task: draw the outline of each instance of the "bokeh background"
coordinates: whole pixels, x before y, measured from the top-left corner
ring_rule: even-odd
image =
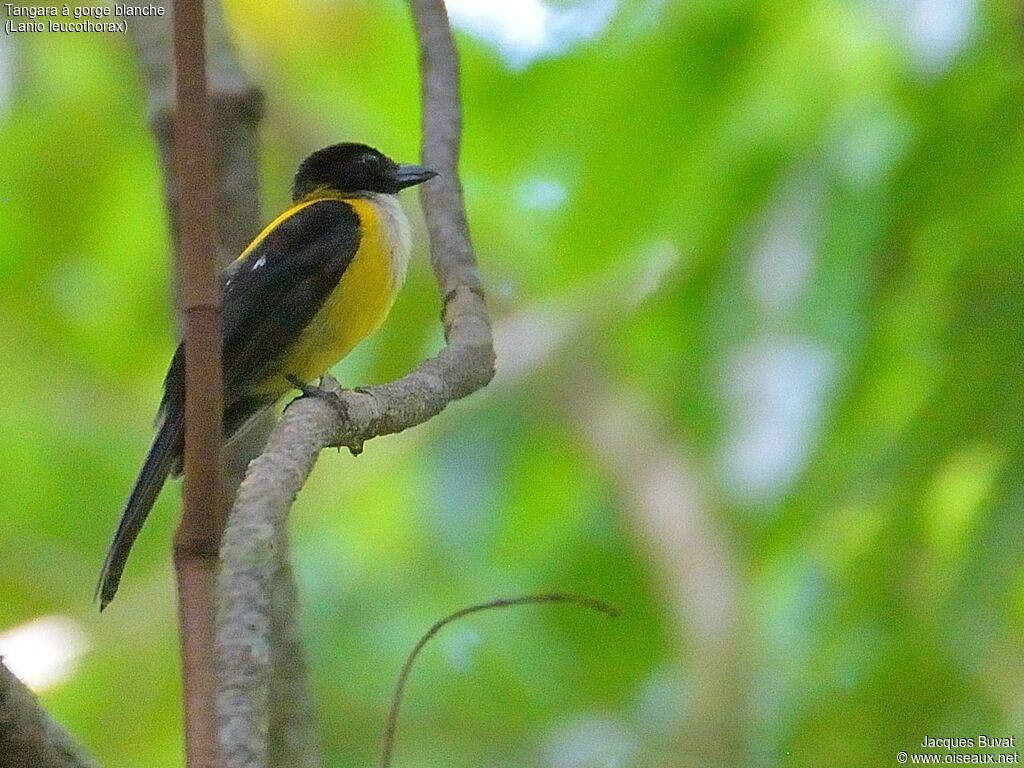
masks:
[[[980,0],[451,0],[463,61],[466,116],[463,174],[471,223],[496,322],[500,373],[492,386],[410,433],[373,441],[361,458],[326,451],[292,513],[293,541],[327,765],[374,764],[390,692],[405,654],[429,623],[450,610],[492,597],[558,589],[604,597],[625,611],[617,622],[564,606],[479,615],[443,633],[414,672],[396,749],[399,766],[886,766],[925,737],[1024,736],[1024,124],[1024,35],[1018,3]],[[180,495],[176,483],[166,490],[133,555],[118,600],[100,617],[91,598],[98,566],[145,447],[173,339],[169,243],[155,143],[145,124],[145,93],[128,41],[120,36],[42,33],[0,37],[0,517],[0,649],[56,715],[110,768],[180,765],[179,682],[169,545]],[[401,160],[415,158],[419,135],[415,49],[405,8],[394,0],[227,2],[226,17],[242,63],[268,95],[262,158],[266,218],[285,206],[292,169],[310,149],[347,138],[368,141]],[[415,194],[407,196],[421,245],[406,288],[385,328],[334,372],[350,386],[399,376],[439,346],[438,300],[426,260]]]

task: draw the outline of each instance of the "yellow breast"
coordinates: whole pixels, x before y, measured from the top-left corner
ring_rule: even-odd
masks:
[[[357,212],[361,225],[361,237],[357,251],[336,287],[299,337],[286,359],[279,375],[267,381],[259,390],[268,393],[282,393],[291,388],[286,377],[291,375],[305,382],[312,382],[340,360],[383,323],[393,304],[404,275],[404,264],[396,264],[396,240],[389,228],[390,223],[376,202],[369,199],[351,198],[344,200]]]

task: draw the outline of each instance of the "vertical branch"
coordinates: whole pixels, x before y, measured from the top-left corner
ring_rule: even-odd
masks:
[[[457,171],[461,146],[462,120],[460,89],[459,60],[444,4],[439,0],[410,0],[419,45],[422,111],[422,162],[429,167],[443,171],[439,177],[419,188],[431,245],[431,260],[442,294],[447,300],[458,287],[468,287],[477,292],[483,291],[469,235],[462,190]],[[486,345],[491,346],[489,332]]]
[[[271,620],[270,629],[271,651],[270,703],[268,737],[269,765],[273,768],[318,768],[320,764],[320,745],[316,722],[316,713],[298,615],[298,596],[290,561],[287,532],[283,530],[276,551],[278,563],[271,585]]]
[[[284,567],[282,553],[288,511],[296,493],[280,484],[262,485],[253,483],[253,476],[264,464],[290,476],[300,473],[307,461],[311,467],[320,449],[298,456],[276,444],[277,426],[264,453],[253,461],[241,486],[224,535],[219,591],[218,646],[222,676],[219,698],[222,746],[225,768],[266,768],[269,764],[269,735],[271,714],[271,679],[276,652],[273,633],[274,585],[280,582],[279,571]],[[297,426],[304,435],[316,427],[308,417]],[[291,422],[295,419],[293,405],[285,418]]]
[[[220,308],[214,217],[214,183],[208,95],[206,85],[203,0],[177,0],[174,6],[173,27],[177,97],[175,131],[177,151],[175,169],[179,187],[181,291],[185,323],[186,390],[184,467],[185,471],[184,512],[175,538],[174,549],[178,586],[184,696],[186,761],[188,768],[214,768],[218,763],[216,698],[217,690],[215,639],[216,606],[215,587],[218,546],[223,523],[219,497],[222,420]]]

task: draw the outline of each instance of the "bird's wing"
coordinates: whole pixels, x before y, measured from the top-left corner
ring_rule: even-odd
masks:
[[[222,318],[224,400],[226,412],[243,400],[249,388],[273,373],[281,358],[294,343],[338,283],[357,251],[360,238],[359,219],[352,207],[342,200],[325,199],[295,209],[294,213],[283,216],[276,226],[262,234],[248,250],[225,270],[222,276]],[[167,375],[162,412],[184,407],[184,349],[179,345]]]
[[[263,237],[257,245],[225,271],[223,291],[224,380],[226,392],[242,392],[271,373],[281,358],[291,347],[337,285],[356,253],[360,239],[359,219],[352,207],[341,200],[322,200],[298,210]]]
[[[337,284],[356,253],[360,238],[360,222],[352,207],[340,200],[322,200],[287,211],[222,275],[222,313],[225,432],[228,437],[251,415],[271,403],[271,399],[247,396],[249,388],[272,372]],[[168,371],[158,421],[158,431],[121,518],[102,570],[97,592],[103,607],[114,597],[130,549],[168,475],[180,471],[184,421],[184,350],[180,344]]]

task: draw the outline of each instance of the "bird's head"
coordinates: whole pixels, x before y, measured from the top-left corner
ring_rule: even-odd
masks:
[[[340,143],[315,151],[302,161],[295,176],[292,193],[294,200],[298,201],[312,192],[324,187],[347,194],[370,192],[394,194],[407,187],[422,183],[436,176],[436,172],[423,166],[408,164],[398,164],[374,148],[359,143]]]

